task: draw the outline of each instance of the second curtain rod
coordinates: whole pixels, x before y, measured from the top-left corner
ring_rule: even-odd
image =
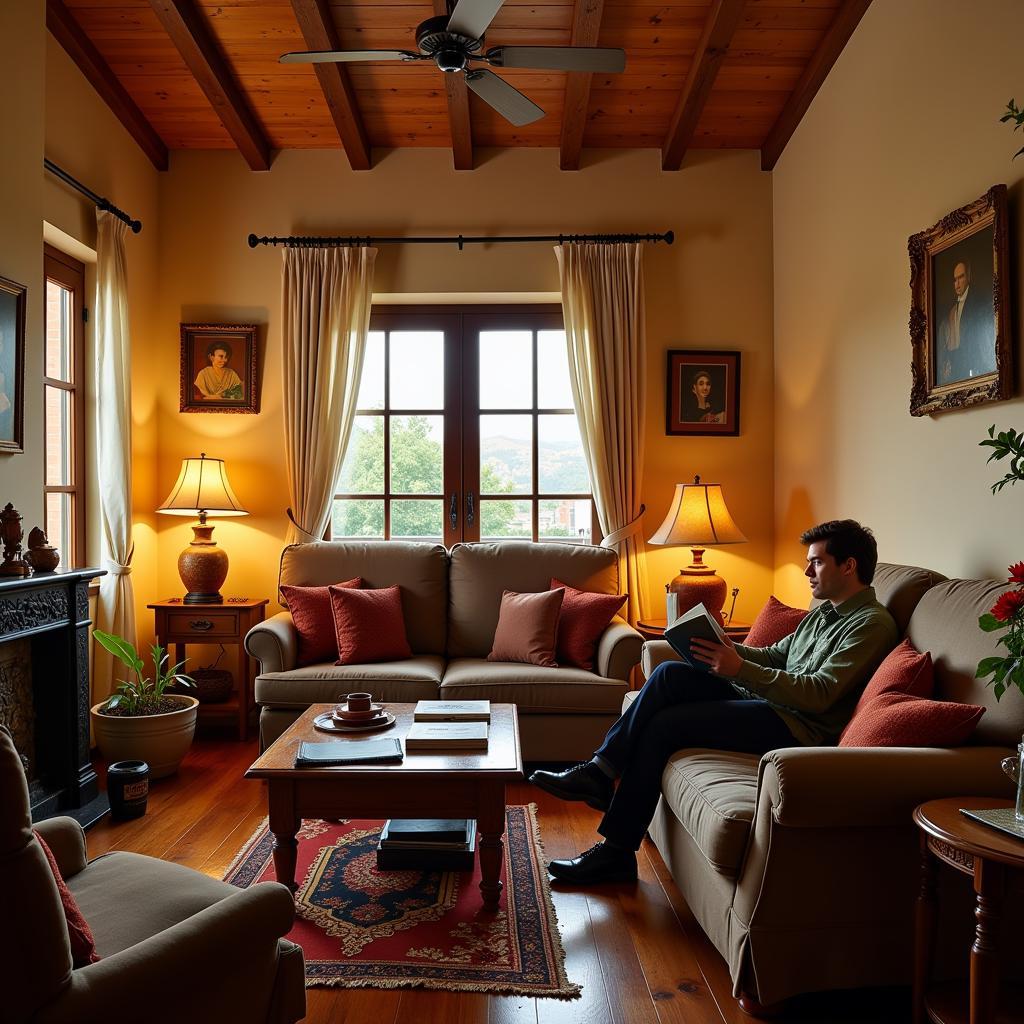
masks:
[[[664,242],[670,245],[674,243],[674,232],[670,230],[662,234],[607,233],[603,234],[569,234],[522,236],[470,236],[466,235],[448,236],[397,237],[393,236],[376,237],[368,236],[258,236],[252,233],[248,237],[249,248],[255,248],[259,245],[280,245],[302,248],[376,245],[381,244],[457,244],[460,252],[466,244],[527,243],[555,242],[559,244],[572,243],[613,243]]]

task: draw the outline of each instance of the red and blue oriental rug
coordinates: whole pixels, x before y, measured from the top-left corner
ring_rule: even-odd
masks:
[[[479,862],[472,872],[377,871],[376,848],[383,822],[353,819],[335,822],[304,820],[298,834],[297,877],[302,880],[295,897],[297,920],[287,938],[303,947],[307,986],[398,988],[405,987],[568,998],[579,996],[580,988],[565,977],[564,956],[548,882],[533,804],[508,807],[503,874],[504,887],[497,912],[486,912],[481,903]],[[224,879],[240,888],[275,879],[272,857],[273,840],[265,820],[231,865]]]

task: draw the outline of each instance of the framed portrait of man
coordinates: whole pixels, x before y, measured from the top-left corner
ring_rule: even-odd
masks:
[[[911,265],[911,300],[910,327],[913,356],[910,413],[918,416],[1008,398],[1012,395],[1012,348],[1010,334],[1006,186],[997,184],[979,199],[949,214],[930,229],[911,236],[908,243]]]
[[[715,435],[736,436],[739,432],[739,396],[740,353],[735,351],[689,350],[669,350],[667,358],[666,433],[670,435],[711,436]]]
[[[25,327],[26,287],[5,278],[0,278],[0,454],[24,453],[24,413],[23,390],[25,352]]]
[[[256,327],[252,325],[223,325],[181,324],[180,412],[220,412],[255,413],[259,412],[256,360]]]

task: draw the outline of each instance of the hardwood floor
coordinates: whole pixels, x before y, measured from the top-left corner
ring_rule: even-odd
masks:
[[[408,990],[307,989],[308,1024],[364,1024],[603,1024],[752,1024],[733,999],[727,966],[697,924],[654,847],[646,840],[639,856],[639,884],[598,886],[586,892],[552,885],[570,979],[584,987],[581,999],[569,1001]],[[122,824],[105,819],[87,833],[90,857],[118,848],[174,861],[219,878],[266,814],[265,785],[241,777],[257,755],[256,743],[198,738],[176,777],[152,783],[146,817]],[[776,1020],[819,1024],[894,1023],[910,1018],[909,994],[903,990],[875,990],[862,992],[821,994],[794,1000]],[[509,803],[536,803],[547,857],[571,856],[593,843],[599,814],[582,805],[563,803],[524,783],[510,788]]]

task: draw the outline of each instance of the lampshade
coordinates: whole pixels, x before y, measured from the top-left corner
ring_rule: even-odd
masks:
[[[204,452],[199,458],[184,458],[179,476],[169,495],[157,510],[161,513],[191,516],[204,511],[207,516],[241,516],[249,514],[241,505],[231,488],[223,460],[207,458]]]
[[[747,540],[730,515],[720,485],[716,483],[702,483],[697,475],[692,484],[677,484],[670,508],[662,524],[650,539],[649,543],[660,545],[676,544],[694,546],[740,543]]]

